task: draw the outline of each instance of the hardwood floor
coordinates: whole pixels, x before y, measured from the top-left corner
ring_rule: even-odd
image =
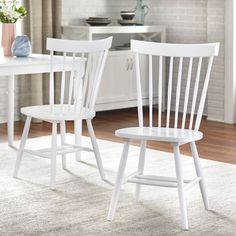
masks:
[[[218,122],[207,121],[206,119],[203,119],[202,124],[200,129],[204,134],[204,139],[198,142],[197,142],[199,153],[202,158],[220,161],[230,163],[236,164],[236,125],[231,125]],[[137,112],[135,108],[129,109],[119,110],[104,112],[98,112],[96,116],[93,121],[95,131],[97,138],[119,142],[122,142],[122,140],[114,135],[115,129],[132,126],[137,126]],[[45,123],[36,123],[32,124],[29,137],[38,137],[46,135],[50,135],[51,131],[51,124],[43,122]],[[149,142],[148,145],[149,148],[158,149],[163,151],[167,151],[171,152],[173,150],[169,144],[157,142]],[[24,122],[15,122],[15,138],[20,139],[22,133]],[[0,142],[7,142],[6,124],[0,124]],[[182,145],[181,150],[182,154],[191,155],[189,145]],[[68,121],[67,126],[67,132],[73,132],[73,123]],[[83,135],[87,135],[87,130],[83,122]],[[149,115],[145,115],[145,120],[147,121]],[[134,144],[138,144],[138,142],[134,142]]]

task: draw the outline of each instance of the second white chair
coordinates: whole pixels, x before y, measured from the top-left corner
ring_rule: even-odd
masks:
[[[200,187],[205,208],[208,209],[208,204],[204,178],[200,164],[197,150],[195,142],[202,139],[203,135],[199,130],[204,107],[211,70],[213,61],[213,57],[218,55],[219,47],[219,43],[205,44],[165,44],[132,40],[131,43],[131,51],[134,52],[135,59],[138,103],[138,109],[139,127],[133,127],[121,129],[116,131],[116,135],[124,139],[124,145],[117,176],[115,186],[110,205],[108,216],[108,220],[113,220],[117,204],[119,195],[124,176],[130,142],[132,139],[141,141],[141,148],[137,173],[132,177],[127,179],[127,182],[136,183],[136,199],[139,200],[140,190],[140,185],[150,185],[166,187],[177,187],[178,190],[183,229],[188,229],[187,209],[186,204],[186,191],[198,183]],[[173,148],[176,173],[176,178],[161,176],[144,175],[144,169],[146,145],[148,140],[167,142],[171,144]],[[147,55],[149,59],[149,78],[146,79],[149,83],[149,125],[144,126],[142,94],[140,75],[141,77],[139,62],[140,55]],[[192,180],[183,180],[182,160],[180,152],[180,146],[185,144],[190,144],[194,161],[197,176]],[[163,64],[166,57],[170,60],[169,68],[168,91],[166,120],[165,125],[162,125],[162,99],[163,79]],[[157,77],[158,89],[158,118],[155,122],[153,118],[153,106],[154,102],[153,97],[156,77]],[[205,57],[207,69],[203,81],[203,87],[201,91],[200,78],[203,73],[202,66]],[[182,121],[180,118],[179,111],[181,94],[183,94],[183,108]],[[184,59],[188,64],[188,72],[185,79],[182,72],[183,71]],[[157,58],[159,61],[159,72],[156,76],[153,71],[155,64]],[[171,129],[171,104],[174,109],[173,127]],[[188,107],[190,112],[190,120],[189,125],[186,121]],[[195,64],[196,70],[192,70]],[[177,73],[175,73],[174,67],[177,69]],[[174,97],[173,93],[174,89],[176,92]],[[180,84],[185,82],[184,87]],[[157,126],[153,125],[158,122]]]
[[[63,168],[66,168],[66,153],[85,151],[92,151],[95,155],[97,164],[101,178],[105,180],[105,175],[101,158],[91,120],[95,117],[95,104],[109,48],[111,47],[112,37],[106,39],[90,41],[81,41],[57,39],[47,38],[47,49],[50,50],[51,58],[50,87],[50,103],[46,105],[26,107],[22,108],[21,112],[27,117],[26,120],[14,170],[14,177],[17,177],[23,153],[24,152],[51,159],[51,166],[50,175],[51,173],[50,188],[55,189],[56,171],[56,165],[57,155],[62,155],[62,160]],[[26,140],[28,135],[32,118],[36,118],[42,120],[52,123],[52,134],[51,147],[35,151],[25,149]],[[59,52],[63,53],[63,71],[61,75],[61,81],[60,104],[55,104],[54,99],[55,94],[54,83],[54,73],[58,60],[58,56],[54,56],[54,52]],[[81,146],[79,142],[81,133],[80,129],[82,120],[86,120],[87,126],[93,149]],[[66,131],[66,121],[74,121],[75,129],[75,144],[67,144],[65,135]],[[66,65],[71,64],[68,89],[66,89]],[[60,124],[61,140],[61,146],[57,146],[57,124]]]

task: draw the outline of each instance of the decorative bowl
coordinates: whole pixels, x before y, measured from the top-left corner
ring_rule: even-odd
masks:
[[[122,11],[121,10],[120,15],[123,20],[132,20],[134,18],[135,14],[135,12],[133,11]]]
[[[111,23],[111,19],[103,17],[90,17],[88,18],[84,21],[87,21],[85,22],[92,26],[103,26],[107,25]]]

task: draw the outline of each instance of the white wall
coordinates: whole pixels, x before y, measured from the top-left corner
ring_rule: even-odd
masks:
[[[220,42],[220,52],[219,56],[215,59],[211,79],[209,84],[208,101],[208,114],[209,118],[222,121],[224,118],[224,99],[225,93],[224,95],[225,87],[225,50],[225,1],[217,0],[208,0],[208,6],[207,13],[208,11],[207,26],[207,36],[208,41],[212,42],[216,42],[216,41]]]

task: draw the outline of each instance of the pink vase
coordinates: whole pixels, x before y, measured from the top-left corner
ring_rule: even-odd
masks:
[[[14,41],[16,32],[15,25],[14,23],[2,23],[2,45],[4,56],[12,56],[11,48],[13,41]]]

